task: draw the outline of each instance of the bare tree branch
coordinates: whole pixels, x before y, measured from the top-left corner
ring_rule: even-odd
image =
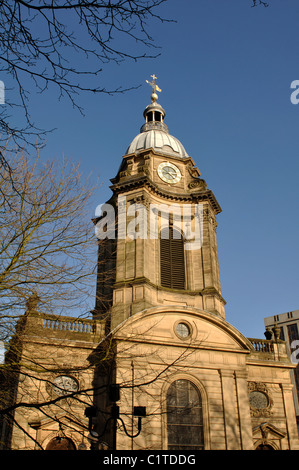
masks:
[[[83,93],[104,94],[122,93],[139,86],[132,84],[128,87],[108,87],[99,84],[102,71],[111,62],[118,63],[124,60],[134,60],[156,57],[159,53],[151,54],[146,52],[157,48],[148,31],[148,20],[168,21],[157,14],[159,7],[167,0],[114,0],[86,1],[71,0],[9,1],[0,1],[0,72],[7,74],[14,84],[18,93],[19,99],[13,102],[7,98],[5,107],[0,110],[0,134],[3,142],[9,137],[20,146],[30,143],[36,144],[36,138],[42,145],[44,134],[32,120],[30,110],[30,93],[35,88],[40,94],[50,89],[58,92],[58,99],[66,97],[74,107],[83,112],[82,108],[78,103],[78,95]],[[22,128],[11,123],[11,118],[8,114],[8,108],[19,107],[23,114],[25,124]]]
[[[257,7],[255,6],[261,5],[265,7],[268,7],[269,5],[269,3],[262,0],[252,0],[252,7]]]
[[[95,189],[89,180],[83,181],[78,167],[66,161],[61,164],[54,162],[41,164],[38,157],[31,162],[24,154],[12,157],[6,151],[5,158],[7,165],[3,164],[0,179],[0,192],[2,196],[0,204],[0,312],[3,330],[23,311],[29,298],[39,296],[41,303],[40,308],[49,311],[56,306],[59,310],[80,302],[83,312],[84,296],[87,302],[94,287],[96,263],[95,258],[97,246],[90,218],[91,208],[87,205]]]

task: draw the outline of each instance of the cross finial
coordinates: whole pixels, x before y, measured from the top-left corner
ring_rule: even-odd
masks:
[[[156,93],[157,91],[160,92],[162,91],[158,86],[155,81],[157,78],[154,73],[152,76],[151,74],[152,81],[153,82],[151,82],[147,80],[146,81],[152,88],[153,91],[152,96],[152,100],[155,101],[158,99],[158,95]]]

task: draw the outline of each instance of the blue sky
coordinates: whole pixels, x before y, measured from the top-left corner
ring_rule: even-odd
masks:
[[[90,208],[92,218],[96,204],[104,203],[110,196],[110,178],[115,176],[124,153],[143,123],[143,110],[150,101],[150,87],[144,82],[155,72],[162,91],[158,100],[166,111],[166,120],[170,133],[181,141],[224,210],[218,217],[218,243],[222,292],[226,302],[226,319],[248,337],[264,338],[264,317],[298,309],[298,177],[299,105],[293,105],[290,100],[292,80],[299,80],[298,25],[299,3],[289,0],[270,0],[270,8],[251,8],[251,0],[169,0],[161,9],[161,15],[175,19],[176,23],[150,22],[149,29],[162,53],[158,58],[107,66],[102,77],[105,85],[128,87],[143,84],[139,89],[124,94],[91,96],[82,95],[79,99],[85,110],[85,116],[81,116],[67,100],[58,101],[54,89],[40,96],[32,89],[30,103],[33,118],[41,127],[58,129],[49,135],[47,145],[41,155],[43,159],[67,157],[82,163],[82,171],[100,178],[101,186],[96,194],[94,207]]]

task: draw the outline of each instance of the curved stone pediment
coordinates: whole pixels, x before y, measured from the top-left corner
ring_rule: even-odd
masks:
[[[117,327],[112,333],[115,339],[124,339],[137,342],[141,340],[149,343],[185,346],[208,349],[235,351],[250,353],[253,349],[252,345],[248,339],[243,336],[240,332],[221,317],[212,313],[195,308],[176,306],[159,306],[144,310],[132,316]],[[185,333],[185,337],[180,336],[177,331],[178,324],[182,324],[186,325],[186,331],[189,327],[189,334]]]

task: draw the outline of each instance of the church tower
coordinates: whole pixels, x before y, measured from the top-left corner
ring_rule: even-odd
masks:
[[[110,228],[111,240],[105,246],[100,248],[98,290],[95,314],[98,316],[112,306],[110,312],[112,329],[135,313],[151,306],[164,305],[175,305],[195,307],[212,312],[224,318],[225,314],[224,308],[225,302],[221,294],[216,234],[216,216],[221,209],[212,191],[208,189],[205,180],[200,177],[200,172],[179,140],[171,135],[165,122],[165,111],[157,101],[159,88],[153,75],[150,83],[152,87],[151,102],[145,109],[143,114],[145,121],[136,137],[132,141],[123,157],[119,170],[115,178],[111,180],[113,195],[110,202],[111,208],[110,216],[114,211],[116,217],[110,217],[110,223],[115,225],[116,229]],[[107,216],[98,220],[98,233],[107,222]],[[102,267],[107,256],[106,251],[109,244],[109,266]],[[103,279],[104,270],[110,274]]]
[[[144,122],[139,133],[128,146],[117,174],[111,181],[112,197],[106,204],[102,205],[95,221],[96,233],[99,240],[97,295],[94,318],[106,334],[89,358],[94,367],[94,394],[95,414],[94,431],[99,442],[105,442],[109,449],[126,450],[205,450],[294,449],[299,447],[289,370],[295,367],[287,356],[285,345],[274,332],[273,338],[264,340],[246,338],[226,320],[220,282],[216,235],[216,217],[221,211],[218,202],[180,141],[169,133],[165,120],[165,111],[159,103],[157,94],[160,90],[153,74],[151,102],[144,110]],[[143,411],[143,417],[135,414],[135,409]]]

